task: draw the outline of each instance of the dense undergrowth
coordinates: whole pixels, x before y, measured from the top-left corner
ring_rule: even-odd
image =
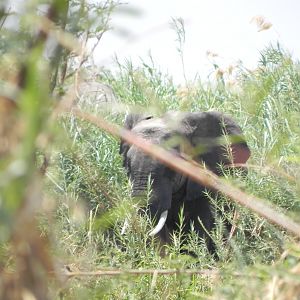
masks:
[[[76,40],[64,33],[70,33],[82,42],[93,39],[98,43],[108,27],[110,16],[118,4],[112,1],[94,2],[52,0],[46,17],[56,26],[50,27],[35,14],[39,4],[30,4],[21,19],[19,31],[3,27],[10,13],[0,6],[1,31],[0,48],[0,159],[0,298],[7,299],[127,299],[300,299],[300,242],[289,233],[225,197],[211,200],[218,213],[215,231],[211,233],[217,247],[217,258],[209,254],[203,241],[193,232],[188,236],[182,236],[180,229],[172,238],[173,242],[168,246],[164,256],[160,255],[158,241],[147,236],[153,224],[141,210],[140,203],[130,197],[131,188],[126,176],[119,153],[119,140],[87,121],[78,118],[60,107],[61,102],[71,106],[120,125],[128,112],[148,112],[156,116],[172,110],[189,111],[219,110],[231,115],[242,127],[252,154],[248,164],[248,176],[242,179],[227,178],[232,184],[272,205],[300,224],[300,64],[279,44],[270,45],[261,51],[256,70],[248,70],[241,64],[222,69],[214,62],[215,73],[205,80],[198,79],[181,86],[174,84],[170,76],[161,72],[151,57],[134,66],[129,60],[123,64],[117,61],[117,71],[97,70],[77,47]],[[96,274],[67,278],[64,274],[99,270],[124,270],[123,275],[100,276]],[[46,43],[49,36],[58,40],[54,57],[45,58]],[[223,238],[225,219],[237,226],[236,234],[228,241]],[[171,270],[179,270],[174,274],[129,274],[129,270]],[[98,85],[102,94],[112,90],[107,102],[100,101],[91,88]],[[179,41],[183,42],[183,24],[174,20]],[[191,274],[186,271],[208,270],[207,275]],[[125,218],[130,222],[125,234],[121,234]],[[85,91],[79,91],[81,81],[85,81]],[[237,220],[232,216],[235,208],[239,215]],[[181,43],[178,50],[183,65]],[[230,205],[231,211],[224,211],[224,205]],[[181,252],[195,252],[195,257]],[[183,239],[187,240],[186,244],[179,243]]]
[[[162,258],[157,250],[157,244],[147,237],[151,224],[137,213],[138,207],[130,198],[130,188],[123,170],[119,149],[119,141],[84,121],[66,117],[59,123],[69,143],[63,150],[60,143],[49,174],[61,188],[57,189],[50,182],[48,188],[60,202],[55,216],[57,231],[55,238],[60,250],[59,254],[65,256],[76,268],[87,270],[112,267],[126,269],[137,268],[166,269],[172,268],[187,269],[216,269],[221,271],[221,278],[204,278],[199,275],[179,275],[159,276],[153,285],[153,275],[133,277],[81,280],[70,282],[63,296],[71,299],[80,293],[87,293],[90,298],[124,299],[183,299],[213,298],[220,299],[248,299],[257,298],[273,299],[270,294],[284,293],[284,287],[294,285],[299,288],[299,277],[293,275],[293,268],[299,267],[299,249],[294,240],[281,229],[271,224],[242,207],[238,207],[239,216],[237,232],[228,245],[222,238],[224,218],[232,221],[233,215],[224,212],[223,207],[228,198],[214,204],[219,212],[216,229],[213,235],[218,247],[219,260],[214,260],[196,234],[191,234],[185,247],[197,254],[197,259],[180,253],[180,231],[174,238],[174,244],[170,245],[166,256]],[[158,116],[168,110],[198,111],[219,110],[232,115],[243,128],[253,156],[249,162],[249,174],[244,181],[235,182],[246,191],[274,204],[299,221],[300,202],[298,181],[299,171],[299,128],[300,96],[299,65],[277,45],[267,47],[262,53],[257,69],[252,71],[237,70],[235,86],[229,86],[222,80],[207,82],[198,81],[183,89],[174,85],[169,77],[161,73],[152,65],[143,64],[137,68],[130,64],[120,65],[119,71],[114,74],[104,73],[101,79],[112,87],[119,100],[128,110],[139,111],[147,110]],[[106,117],[122,125],[125,113],[112,112]],[[125,217],[129,215],[130,225],[124,236],[120,234]],[[89,105],[82,108],[100,115],[102,110],[96,105]],[[280,293],[274,285],[274,281],[283,288]]]

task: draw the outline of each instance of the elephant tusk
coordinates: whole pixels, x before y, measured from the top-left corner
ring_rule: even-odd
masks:
[[[121,231],[121,235],[124,235],[126,231],[129,226],[129,223],[127,218],[126,218],[122,227]]]
[[[157,225],[156,226],[149,234],[151,236],[153,236],[160,232],[163,227],[164,226],[167,219],[168,211],[169,210],[164,210],[166,211],[163,211],[161,215]]]

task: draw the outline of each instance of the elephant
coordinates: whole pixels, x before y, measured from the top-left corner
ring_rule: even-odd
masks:
[[[149,114],[130,114],[126,117],[124,127],[137,135],[154,144],[162,146],[181,158],[192,157],[195,161],[204,165],[218,176],[222,176],[222,166],[245,164],[251,153],[241,129],[237,123],[229,116],[216,110],[207,112],[169,112],[160,117],[154,117]],[[150,234],[152,236],[158,236],[163,244],[170,243],[170,235],[178,229],[180,211],[183,209],[184,222],[182,230],[184,234],[190,233],[192,227],[206,242],[209,252],[213,253],[216,249],[209,233],[213,230],[215,223],[215,215],[209,198],[206,193],[206,187],[198,183],[145,154],[134,145],[130,145],[121,140],[120,153],[123,157],[123,165],[132,184],[132,197],[145,195],[150,175],[152,184],[148,208],[151,218],[155,220],[157,224]]]

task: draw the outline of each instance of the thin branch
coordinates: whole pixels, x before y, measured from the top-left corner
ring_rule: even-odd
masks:
[[[173,169],[188,176],[197,182],[207,187],[220,192],[235,202],[243,206],[248,208],[260,216],[266,219],[272,223],[279,226],[296,236],[300,238],[300,225],[284,214],[276,210],[276,208],[267,203],[262,199],[247,194],[238,188],[230,184],[210,171],[193,162],[192,163],[174,155],[168,151],[134,134],[130,131],[120,127],[105,120],[101,117],[97,117],[91,114],[85,113],[77,109],[73,109],[72,112],[75,116],[84,120],[90,122],[113,135],[121,138],[130,144],[134,145],[147,154],[167,165]],[[68,107],[64,108],[63,104],[59,107],[67,113]]]
[[[0,19],[2,18],[1,22],[0,23],[0,29],[1,31],[3,27],[8,17],[8,16],[12,14],[11,12],[11,8],[10,6],[7,10],[7,11],[6,13],[4,8],[0,10],[1,17]]]
[[[53,73],[50,84],[50,89],[51,93],[52,93],[57,85],[57,79],[60,67],[61,64],[63,69],[61,77],[65,76],[64,75],[64,69],[66,68],[67,62],[67,58],[68,60],[66,53],[68,53],[68,50],[63,48],[63,46],[59,43],[58,42],[53,53],[54,54],[50,61],[50,65],[52,66],[53,72]],[[62,23],[58,26],[60,26],[60,30],[65,31],[66,31],[66,26],[68,18],[69,5],[69,1],[66,2],[66,7],[63,12],[62,16],[59,18],[61,19],[56,22],[57,24]]]
[[[76,277],[104,276],[120,276],[133,275],[137,276],[146,275],[156,275],[154,274],[161,275],[200,275],[210,277],[215,277],[219,275],[219,272],[216,270],[182,269],[169,269],[163,270],[151,269],[143,270],[135,269],[130,270],[109,270],[87,271],[67,271],[63,274],[69,278]]]
[[[43,34],[47,36],[50,36],[56,40],[56,42],[66,49],[72,52],[77,56],[81,55],[83,51],[82,49],[82,45],[72,34],[67,32],[62,29],[57,27],[55,23],[48,17],[40,16],[33,20],[33,21],[40,29],[40,34]]]
[[[91,271],[70,271],[67,265],[66,271],[62,274],[68,279],[76,277],[76,278],[81,277],[103,277],[108,276],[112,277],[123,276],[136,276],[151,275],[156,278],[159,275],[169,276],[176,275],[187,275],[185,276],[197,275],[205,277],[209,277],[215,279],[223,275],[221,274],[237,277],[251,277],[260,278],[265,276],[258,273],[252,273],[244,272],[246,273],[236,272],[226,273],[216,269],[201,269],[203,270],[197,269],[138,269],[122,270],[118,269],[110,270],[105,269],[101,270]]]

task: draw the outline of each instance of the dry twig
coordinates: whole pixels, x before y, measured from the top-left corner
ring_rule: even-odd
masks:
[[[66,271],[64,275],[69,278],[76,277],[103,276],[119,276],[134,275],[138,276],[145,275],[155,275],[153,274],[162,275],[200,275],[210,277],[215,277],[219,275],[219,272],[216,270],[210,270],[188,269],[163,269],[159,270],[155,269],[147,269],[145,270],[134,269],[130,270],[108,270],[86,271]]]

